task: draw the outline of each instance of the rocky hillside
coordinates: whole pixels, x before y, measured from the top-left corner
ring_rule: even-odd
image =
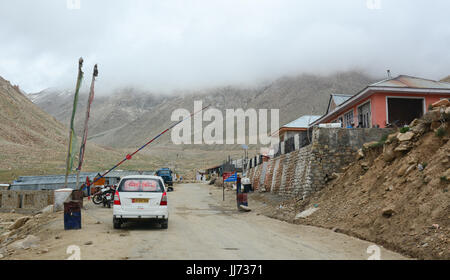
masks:
[[[285,77],[263,85],[250,88],[240,87],[226,87],[195,91],[174,93],[170,95],[162,95],[130,89],[120,90],[103,96],[97,95],[93,104],[90,127],[91,140],[97,143],[114,147],[134,147],[144,142],[149,136],[154,136],[170,124],[170,116],[175,109],[184,108],[193,111],[194,100],[202,100],[204,105],[210,104],[214,107],[224,110],[228,108],[268,108],[280,108],[280,123],[285,124],[305,114],[321,114],[325,112],[330,93],[355,93],[375,80],[359,72],[351,71],[328,76],[306,75],[291,77]],[[72,94],[50,89],[30,96],[34,103],[63,123],[69,123]],[[80,110],[84,110],[86,99],[86,93],[80,97]],[[159,140],[161,144],[169,144],[169,134]],[[80,129],[83,118],[80,114],[77,119],[78,129]]]
[[[295,220],[298,222],[325,227],[371,241],[410,256],[423,259],[450,259],[450,195],[449,191],[450,175],[450,131],[449,127],[450,109],[448,100],[443,100],[421,119],[413,121],[410,126],[390,135],[379,142],[369,143],[358,154],[358,159],[346,168],[343,174],[335,174],[335,178],[321,191],[313,195],[305,201],[285,203],[286,208],[295,209],[294,214],[312,208],[319,208],[314,213],[304,219]]]
[[[55,118],[34,104],[20,91],[19,87],[11,85],[8,81],[0,77],[0,183],[11,181],[21,175],[33,175],[53,173],[63,173],[65,169],[65,162],[67,147],[68,130]],[[123,157],[124,153],[95,145],[88,144],[86,158],[86,170],[102,170],[110,166]],[[152,161],[143,161],[138,156],[136,161],[132,163],[144,167],[152,167]]]

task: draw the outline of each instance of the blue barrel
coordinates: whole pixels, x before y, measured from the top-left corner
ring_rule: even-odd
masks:
[[[74,200],[67,202],[64,203],[64,229],[67,230],[77,229],[81,229],[81,205],[80,201],[72,201]]]

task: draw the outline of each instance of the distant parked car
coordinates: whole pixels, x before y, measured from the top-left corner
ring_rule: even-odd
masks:
[[[159,176],[146,175],[124,176],[120,181],[114,197],[113,218],[113,222],[114,228],[119,229],[124,222],[135,220],[156,220],[160,223],[162,228],[167,229],[168,225],[169,213],[167,203],[167,195],[164,183]]]
[[[161,177],[162,178],[163,178],[165,185],[168,185],[169,187],[169,191],[172,191],[173,189],[173,178],[172,174],[173,172],[168,168],[162,168],[157,171],[156,170],[156,175]]]

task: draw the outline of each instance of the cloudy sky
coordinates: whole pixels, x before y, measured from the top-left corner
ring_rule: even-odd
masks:
[[[79,0],[81,9],[76,9],[77,0],[47,0],[0,0],[0,75],[29,92],[36,92],[49,87],[74,88],[78,57],[84,56],[86,78],[91,75],[93,64],[98,63],[100,74],[97,88],[110,89],[126,86],[137,86],[156,91],[218,86],[230,84],[250,84],[287,75],[293,75],[306,72],[322,74],[357,68],[379,77],[383,77],[387,68],[394,74],[409,74],[438,80],[450,74],[450,1],[444,0],[257,0],[156,0],[149,1],[119,0]]]

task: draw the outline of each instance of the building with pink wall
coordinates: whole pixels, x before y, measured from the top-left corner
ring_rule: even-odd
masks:
[[[352,96],[338,96],[338,99],[342,101],[339,105],[331,99],[336,99],[336,95],[331,95],[329,105],[326,113],[312,124],[312,126],[325,123],[332,123],[341,122],[343,127],[360,127],[364,128],[379,127],[383,128],[390,124],[392,125],[401,126],[408,124],[416,118],[420,118],[428,109],[429,105],[444,98],[450,98],[450,83],[431,80],[403,75],[397,77],[388,79],[372,84],[368,86],[358,93]]]

